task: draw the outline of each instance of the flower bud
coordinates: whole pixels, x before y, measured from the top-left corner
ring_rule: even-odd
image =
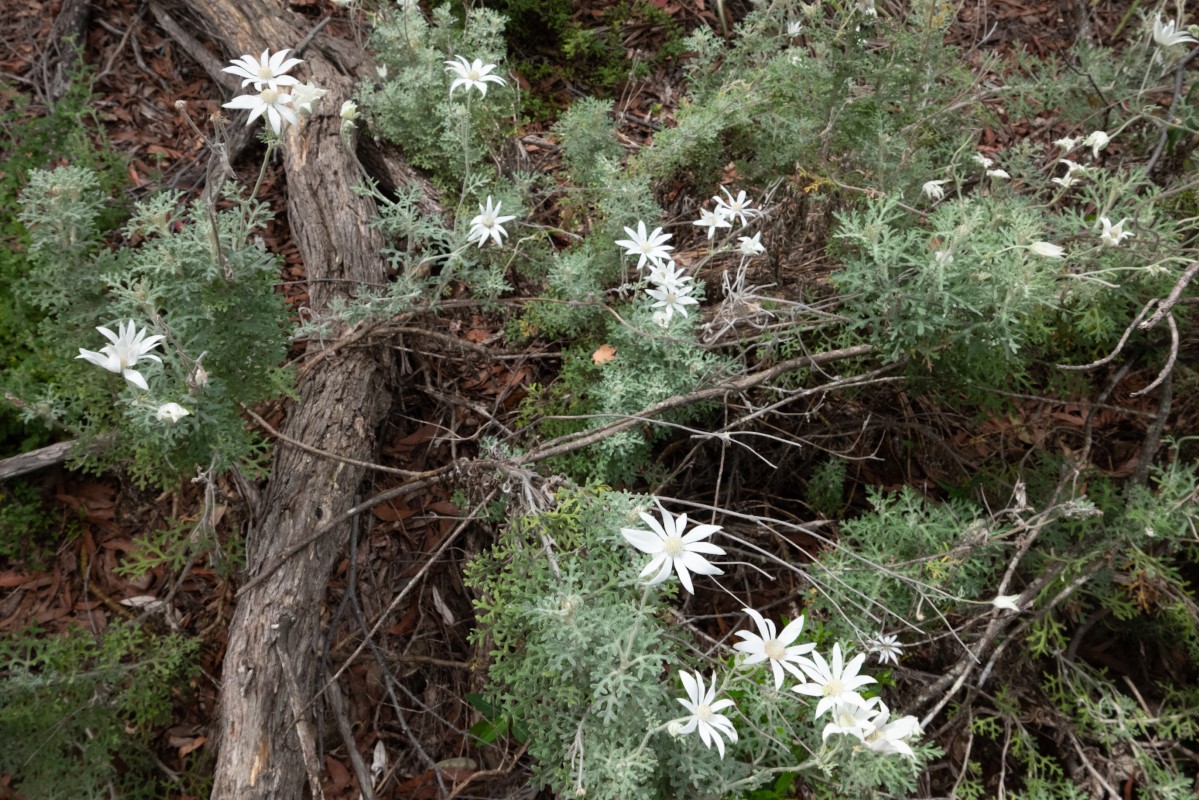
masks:
[[[159,406],[156,413],[156,418],[160,421],[172,426],[176,424],[184,417],[190,415],[191,412],[177,403],[171,402]]]

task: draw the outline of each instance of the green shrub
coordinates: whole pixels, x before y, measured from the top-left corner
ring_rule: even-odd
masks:
[[[168,720],[174,704],[182,698],[179,689],[195,673],[199,642],[176,635],[159,636],[129,624],[114,624],[100,637],[78,628],[67,634],[50,636],[36,628],[0,641],[0,771],[15,777],[14,787],[25,796],[48,799],[108,798],[116,787],[124,798],[155,798],[168,790],[155,764],[156,728]]]

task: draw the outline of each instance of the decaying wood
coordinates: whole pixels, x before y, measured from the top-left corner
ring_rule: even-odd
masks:
[[[218,752],[213,798],[297,798],[303,796],[307,772],[300,733],[311,730],[312,719],[297,720],[281,665],[288,664],[300,695],[315,692],[320,612],[330,571],[348,536],[348,526],[311,543],[302,554],[241,596],[231,626],[224,664],[219,721],[215,739]],[[289,220],[310,279],[310,305],[319,311],[335,296],[363,282],[377,284],[386,280],[379,233],[368,225],[375,214],[374,202],[352,191],[361,178],[339,136],[339,106],[350,97],[362,56],[354,45],[322,34],[313,39],[296,74],[330,91],[304,125],[286,130],[284,152]],[[307,373],[299,386],[300,399],[282,429],[290,438],[360,461],[373,461],[376,429],[389,409],[386,363],[367,348],[355,348]],[[259,527],[247,545],[247,570],[252,576],[316,527],[346,511],[365,472],[361,466],[319,458],[282,442],[278,447],[269,484],[263,494]],[[187,0],[181,4],[161,4],[175,22],[196,39],[219,47],[226,58],[297,46],[311,31],[314,23],[289,11],[280,0]]]
[[[51,466],[63,463],[76,443],[74,440],[48,445],[37,450],[2,459],[0,459],[0,482]]]

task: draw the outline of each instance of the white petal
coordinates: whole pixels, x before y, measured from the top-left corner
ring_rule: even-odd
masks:
[[[128,382],[133,384],[144,391],[148,391],[148,386],[143,376],[135,370],[131,369],[124,369],[122,374]]]

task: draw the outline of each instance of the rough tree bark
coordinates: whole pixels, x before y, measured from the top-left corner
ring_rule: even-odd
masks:
[[[240,597],[231,625],[223,672],[220,718],[215,740],[219,751],[213,798],[286,800],[303,796],[313,770],[310,700],[315,691],[320,611],[330,571],[346,541],[348,526],[315,542]],[[374,202],[351,191],[360,178],[339,137],[338,107],[350,96],[363,56],[352,44],[320,33],[312,40],[296,73],[329,90],[313,116],[298,129],[288,129],[284,156],[290,224],[308,272],[310,305],[317,310],[362,281],[377,284],[386,280],[379,234],[367,225],[375,213]],[[300,397],[283,429],[287,435],[326,451],[365,461],[373,459],[376,429],[389,408],[385,362],[364,349],[349,348],[305,375],[299,388]],[[280,443],[259,514],[260,523],[247,545],[247,571],[252,577],[324,522],[346,511],[363,477],[363,469],[319,458]],[[174,0],[181,5],[160,5],[187,33],[220,49],[225,57],[298,46],[317,23],[290,12],[280,0]]]

